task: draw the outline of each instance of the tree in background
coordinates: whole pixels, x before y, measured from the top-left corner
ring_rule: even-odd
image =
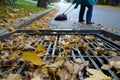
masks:
[[[120,0],[97,0],[97,4],[108,5],[116,6],[120,5]]]
[[[107,5],[108,4],[110,0],[97,0],[97,4]]]
[[[41,7],[46,8],[47,6],[48,0],[38,0],[37,5],[37,7]]]
[[[59,0],[50,0],[50,2],[57,2]]]
[[[48,7],[46,6],[52,2],[57,2],[59,0],[38,0],[37,5],[37,7],[41,7],[46,8]]]

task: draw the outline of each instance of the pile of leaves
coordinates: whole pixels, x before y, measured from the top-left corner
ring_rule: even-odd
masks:
[[[8,8],[6,11],[5,9],[3,14],[3,11],[0,15],[2,18],[0,20],[0,27],[4,27],[3,28],[7,26],[11,26],[11,23],[16,22],[17,22],[23,19],[27,16],[31,15],[31,13],[27,13],[27,12],[21,9],[17,9],[9,7]]]
[[[32,80],[42,79],[53,80],[65,80],[70,79],[77,80],[77,75],[79,71],[83,70],[84,67],[88,65],[88,64],[87,60],[86,62],[82,62],[80,58],[76,59],[75,61],[69,60],[68,56],[66,55],[67,56],[63,55],[61,56],[56,58],[54,62],[50,63],[46,63],[41,61],[42,60],[38,60],[41,58],[37,58],[37,56],[35,57],[35,55],[32,55],[28,53],[24,53],[23,55],[24,57],[24,61],[26,58],[27,62],[28,60],[31,61],[32,63],[38,65],[39,66],[41,66],[41,67],[40,67],[34,71],[32,77],[31,75],[29,76],[33,79]],[[30,56],[31,57],[35,58],[32,60],[32,59],[30,60]],[[34,63],[33,62],[34,60]],[[37,64],[36,63],[37,61]],[[41,65],[44,65],[42,66]]]
[[[50,12],[41,18],[37,20],[36,20],[29,25],[18,29],[22,29],[27,30],[32,29],[38,30],[41,29],[51,29],[49,27],[49,23],[52,18],[57,11],[57,9],[54,9],[54,10]]]

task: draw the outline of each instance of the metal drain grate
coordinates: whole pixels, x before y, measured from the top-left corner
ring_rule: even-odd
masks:
[[[69,37],[73,36],[77,37],[80,37],[81,41],[75,42],[71,44],[74,44],[72,48],[70,49],[69,54],[70,55],[69,58],[70,60],[74,60],[78,58],[80,58],[83,62],[88,61],[89,61],[89,65],[85,67],[82,71],[78,73],[78,80],[85,80],[83,79],[89,76],[89,75],[86,70],[88,68],[93,68],[101,71],[105,74],[115,79],[115,80],[119,80],[120,79],[120,75],[119,75],[115,73],[119,70],[115,68],[111,68],[110,70],[105,70],[101,69],[101,66],[104,64],[108,64],[108,59],[114,56],[113,54],[105,54],[105,51],[113,51],[115,54],[115,56],[120,56],[120,49],[119,45],[115,44],[115,43],[110,41],[103,37],[104,36],[98,35],[101,33],[95,34],[98,32],[93,33],[85,32],[81,34],[81,31],[80,33],[75,31],[74,33],[74,30],[71,34],[71,31],[68,35],[67,32],[68,31],[62,32],[57,31],[53,33],[47,33],[49,32],[44,33],[44,31],[39,33],[39,35],[29,31],[27,31],[27,33],[30,32],[29,34],[23,34],[22,37],[28,37],[30,36],[37,37],[35,44],[40,44],[44,45],[44,46],[46,50],[47,51],[45,56],[42,57],[43,61],[47,61],[46,62],[49,60],[51,62],[53,62],[56,58],[57,57],[62,55],[62,51],[64,51],[64,47],[61,47],[59,43],[60,41],[68,39],[69,41]],[[16,60],[17,65],[20,65],[15,67],[17,68],[12,69],[10,68],[7,69],[7,73],[5,67],[7,67],[8,66],[4,66],[0,65],[0,74],[2,74],[1,77],[3,78],[10,74],[11,73],[16,73],[24,75],[24,72],[30,70],[28,66],[26,66],[23,62],[18,59],[19,60]],[[84,46],[88,48],[83,48],[79,46],[85,44],[88,46]],[[14,40],[22,36],[20,35],[14,38],[10,39],[13,40]],[[51,40],[49,41],[45,39],[46,36],[50,38]],[[5,43],[7,42],[7,39],[3,39],[5,40],[1,40]],[[21,32],[26,32],[24,31],[18,31]],[[3,36],[9,36],[7,35],[9,34],[5,35]],[[75,37],[72,37],[72,38],[73,39]],[[51,39],[54,38],[54,40]],[[8,39],[10,40],[9,37]],[[89,37],[90,36],[92,37]],[[97,49],[98,48],[100,49]],[[102,49],[104,50],[101,50]]]

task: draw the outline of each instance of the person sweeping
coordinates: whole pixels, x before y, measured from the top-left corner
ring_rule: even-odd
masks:
[[[72,4],[76,4],[74,8],[76,9],[80,3],[81,5],[79,13],[79,22],[84,22],[85,20],[84,19],[84,15],[86,7],[88,8],[86,16],[86,24],[93,24],[95,23],[91,21],[92,17],[93,9],[93,5],[95,4],[95,0],[74,0]]]

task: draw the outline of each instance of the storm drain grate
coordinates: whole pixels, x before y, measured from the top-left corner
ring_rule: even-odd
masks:
[[[36,47],[36,44],[39,44],[44,45],[44,46],[46,50],[46,55],[45,55],[42,57],[43,61],[48,62],[48,61],[52,63],[58,56],[61,56],[63,51],[65,50],[69,50],[69,60],[74,60],[78,58],[80,58],[83,62],[88,61],[89,61],[89,65],[85,67],[82,71],[79,72],[77,76],[78,76],[78,80],[84,80],[87,76],[88,78],[89,74],[86,70],[86,69],[91,68],[93,68],[103,72],[105,74],[115,79],[115,80],[119,80],[120,79],[120,75],[118,74],[116,74],[118,70],[117,68],[112,68],[108,70],[104,70],[100,68],[105,64],[108,64],[109,62],[108,60],[113,57],[115,56],[119,57],[120,55],[120,49],[119,45],[117,46],[115,45],[118,45],[113,43],[109,40],[105,40],[107,39],[100,35],[95,33],[96,34],[83,33],[85,34],[79,34],[75,32],[71,34],[65,34],[66,32],[63,34],[62,32],[58,34],[55,34],[58,32],[56,31],[54,35],[54,33],[48,34],[50,33],[42,35],[41,32],[39,35],[34,33],[18,35],[13,38],[14,37],[10,38],[10,37],[3,40],[2,39],[2,43],[7,43],[10,41],[16,41],[16,39],[24,37],[24,38],[35,37],[33,38],[37,40],[35,42],[33,46],[34,47]],[[6,65],[4,66],[0,64],[0,76],[1,78],[5,78],[11,73],[15,73],[25,75],[25,72],[28,71],[34,71],[30,69],[28,65],[27,67],[26,64],[19,59],[18,59],[16,61],[15,59],[17,66],[11,68],[9,64],[8,66]],[[76,42],[71,40],[75,40],[74,39],[79,41]],[[28,49],[29,50],[22,50],[25,51],[33,51]],[[70,43],[68,46],[67,44],[67,42],[71,42]],[[35,69],[34,70],[38,67],[37,66],[33,68]],[[64,44],[67,45],[65,48],[64,45]],[[80,40],[76,39],[74,38],[80,38],[78,39]],[[29,38],[28,41],[31,41]],[[12,49],[15,51],[18,51],[16,50]],[[5,49],[8,50],[9,52],[9,49]],[[25,78],[24,78],[25,80],[27,79]],[[4,36],[6,36],[5,34]]]

